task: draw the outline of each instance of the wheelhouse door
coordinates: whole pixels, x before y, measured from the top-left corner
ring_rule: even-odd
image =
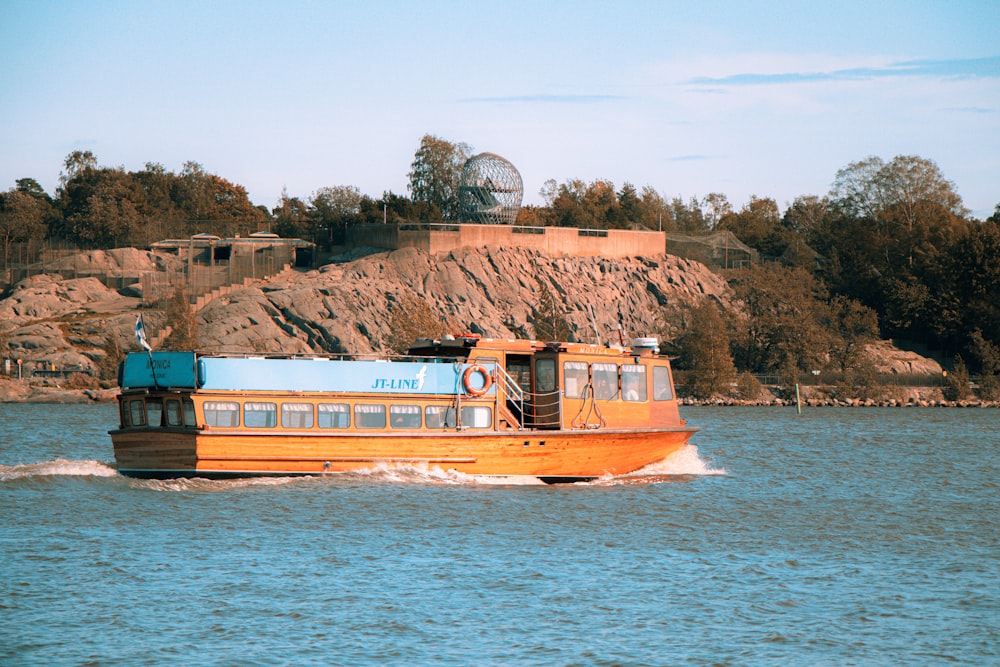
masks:
[[[532,379],[533,427],[547,429],[558,429],[561,424],[561,415],[562,397],[559,377],[558,356],[553,354],[536,354],[533,359]]]

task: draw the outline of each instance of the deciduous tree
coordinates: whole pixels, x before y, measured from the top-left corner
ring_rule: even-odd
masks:
[[[765,255],[779,258],[786,250],[791,240],[790,235],[781,225],[781,219],[775,199],[752,196],[749,202],[737,213],[724,213],[714,227],[731,231],[742,241]]]
[[[432,135],[425,135],[416,151],[409,175],[409,190],[413,200],[426,202],[435,206],[439,209],[446,220],[458,220],[460,215],[458,193],[462,168],[471,155],[471,147],[463,143],[456,144]]]
[[[345,242],[345,232],[348,225],[358,221],[361,211],[361,204],[363,197],[357,187],[345,185],[319,188],[309,200],[311,224],[317,241],[325,245],[331,245]]]
[[[418,338],[439,338],[447,333],[446,325],[433,311],[423,297],[415,293],[406,293],[401,298],[390,300],[390,315],[389,334],[384,345],[390,350],[398,354],[404,354]]]
[[[42,238],[45,234],[45,206],[35,197],[21,190],[12,189],[0,195],[0,239],[3,243],[3,264],[5,271],[8,266],[10,243]]]
[[[701,203],[708,226],[714,229],[725,214],[732,213],[732,208],[725,194],[721,193],[710,193],[703,198]]]
[[[688,329],[677,339],[677,345],[680,355],[678,367],[687,370],[687,388],[696,398],[707,398],[718,394],[727,395],[731,393],[731,385],[736,375],[726,323],[718,307],[710,301],[705,300],[693,308],[688,319]]]
[[[775,372],[806,371],[823,368],[830,345],[825,288],[813,275],[803,269],[776,265],[762,265],[735,271],[729,282],[747,317],[734,322],[732,339],[735,359],[740,369],[761,373]]]
[[[676,231],[677,227],[669,204],[652,186],[646,185],[641,192],[638,206],[639,212],[639,224],[648,229],[654,229],[669,232]]]

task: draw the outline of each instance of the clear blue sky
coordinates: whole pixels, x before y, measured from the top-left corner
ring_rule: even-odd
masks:
[[[97,1],[0,0],[0,191],[29,176],[54,192],[65,155],[74,150],[92,150],[101,165],[137,170],[153,161],[178,172],[188,160],[247,188],[254,203],[273,207],[283,191],[304,199],[322,186],[353,185],[376,198],[387,190],[405,195],[409,165],[424,133],[499,154],[515,164],[524,178],[526,203],[540,203],[538,192],[547,179],[603,180],[652,187],[668,198],[723,192],[738,209],[753,195],[774,198],[782,209],[800,194],[826,195],[838,169],[871,155],[914,154],[935,161],[976,216],[986,217],[1000,201],[1000,0],[674,1],[335,2]]]

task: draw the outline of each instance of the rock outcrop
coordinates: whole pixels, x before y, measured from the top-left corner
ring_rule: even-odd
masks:
[[[544,286],[564,304],[565,312],[578,340],[595,340],[594,324],[604,342],[611,339],[620,320],[627,335],[657,334],[663,327],[663,306],[712,298],[728,304],[726,282],[701,264],[666,255],[612,260],[582,257],[548,257],[532,249],[467,248],[437,257],[411,248],[376,254],[345,263],[329,265],[309,273],[286,272],[265,284],[239,290],[206,306],[199,314],[199,333],[205,349],[297,353],[325,351],[365,353],[386,351],[392,312],[407,295],[419,297],[454,333],[473,332],[490,338],[533,337],[534,309]]]
[[[376,253],[327,265],[311,272],[286,271],[269,280],[236,289],[204,306],[197,314],[202,350],[218,352],[321,353],[325,352],[384,353],[391,334],[391,314],[408,296],[424,300],[432,312],[455,333],[473,332],[489,337],[531,337],[539,294],[544,287],[562,303],[578,340],[594,340],[596,330],[605,342],[615,337],[619,320],[627,336],[659,332],[664,328],[664,306],[711,298],[728,306],[726,282],[701,264],[665,254],[616,260],[587,257],[550,257],[530,249],[489,247],[432,255],[413,249]],[[136,271],[159,271],[177,258],[163,259],[133,248],[83,253],[50,263],[48,272],[21,280],[0,303],[0,337],[13,358],[25,360],[25,371],[73,368],[96,375],[109,350],[133,348],[132,335],[136,312],[143,312],[150,340],[167,323],[161,311],[140,311],[141,300],[106,286],[96,276],[129,277]],[[67,278],[87,272],[94,276]]]
[[[547,290],[561,304],[576,341],[617,341],[619,322],[626,338],[667,333],[677,324],[670,320],[672,308],[710,298],[730,312],[737,311],[724,280],[700,263],[665,254],[619,259],[592,257],[551,257],[532,249],[484,247],[433,255],[411,248],[345,258],[312,271],[286,270],[269,279],[227,289],[195,313],[201,352],[310,354],[347,352],[359,354],[389,352],[394,312],[417,298],[452,332],[500,338],[535,337],[534,322],[542,291]],[[83,371],[88,381],[101,373],[107,382],[113,375],[116,354],[135,347],[133,329],[137,312],[142,312],[150,341],[170,324],[162,310],[141,310],[141,299],[105,286],[97,276],[66,278],[71,270],[116,278],[129,277],[138,266],[157,273],[178,258],[161,259],[142,251],[124,249],[63,259],[62,273],[35,275],[19,282],[0,303],[0,348],[25,361],[25,376],[51,376],[52,387],[70,385],[70,375],[52,376],[50,369]],[[882,372],[940,374],[941,368],[932,360],[896,349],[886,341],[870,347]]]

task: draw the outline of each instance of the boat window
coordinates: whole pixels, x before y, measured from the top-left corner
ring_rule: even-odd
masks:
[[[514,360],[508,357],[506,372],[517,384],[523,391],[530,392],[530,366],[527,360],[518,359]]]
[[[312,428],[313,424],[313,406],[309,403],[283,403],[281,409],[281,422],[283,428]]]
[[[627,401],[647,401],[646,367],[642,365],[622,365],[622,398]]]
[[[239,404],[235,402],[221,401],[206,401],[203,407],[206,425],[213,426],[234,427],[239,425]]]
[[[390,423],[393,428],[401,428],[412,429],[421,427],[421,414],[419,405],[390,405]]]
[[[535,364],[536,382],[536,392],[550,392],[555,390],[555,359],[537,359]]]
[[[462,425],[466,427],[475,428],[488,428],[492,427],[492,408],[485,406],[464,406],[462,409]]]
[[[564,364],[564,385],[567,398],[580,398],[584,396],[585,390],[588,384],[588,366],[586,362],[574,361],[566,361]]]
[[[611,363],[593,363],[592,370],[594,389],[594,398],[600,400],[613,400],[617,399],[618,393],[618,368],[617,364]]]
[[[386,424],[386,413],[385,406],[380,404],[356,404],[354,408],[355,418],[355,426],[358,428],[385,428]]]
[[[277,404],[269,402],[248,402],[244,404],[244,426],[254,428],[268,428],[276,426],[277,422]]]
[[[165,406],[165,421],[167,426],[177,427],[182,425],[182,421],[181,404],[179,400],[167,400]]]
[[[143,400],[131,400],[129,403],[130,417],[131,425],[136,427],[145,425],[145,412]]]
[[[350,416],[349,405],[345,403],[320,403],[318,406],[318,426],[321,428],[348,428],[350,425]]]
[[[669,368],[665,366],[653,366],[653,393],[655,401],[663,401],[672,400],[673,396],[672,387],[670,379]]]
[[[119,403],[120,418],[121,422],[121,427],[125,428],[129,426],[129,418],[127,404],[126,400]]]
[[[147,423],[150,428],[157,428],[161,426],[162,421],[163,405],[162,400],[158,399],[146,399]]]
[[[193,401],[188,400],[183,401],[183,409],[184,425],[187,427],[193,427],[197,426],[197,423]]]
[[[435,429],[444,428],[454,428],[456,425],[456,413],[454,407],[444,406],[432,406],[425,407],[425,423],[427,428]]]

